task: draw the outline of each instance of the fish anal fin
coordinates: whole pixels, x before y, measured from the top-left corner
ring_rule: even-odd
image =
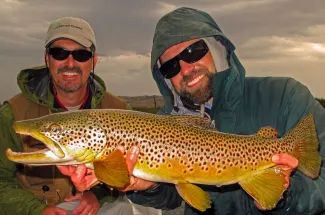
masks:
[[[277,138],[278,136],[278,132],[275,128],[268,126],[266,127],[259,128],[261,129],[254,135],[266,138]]]
[[[93,162],[94,166],[94,171],[97,178],[101,181],[108,185],[115,187],[122,187],[129,183],[129,178],[128,171],[125,158],[120,150],[115,150],[104,160],[95,161]]]
[[[211,207],[211,200],[209,194],[197,186],[189,183],[178,183],[180,184],[176,184],[176,188],[181,197],[190,205],[200,211],[204,211],[209,208]]]
[[[286,185],[285,175],[282,170],[279,166],[277,166],[267,169],[262,172],[239,183],[244,190],[257,201],[264,210],[270,210],[275,207],[278,202],[282,197],[283,192],[286,190],[285,183]]]

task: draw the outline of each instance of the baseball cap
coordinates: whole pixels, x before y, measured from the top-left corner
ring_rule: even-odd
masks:
[[[45,47],[49,45],[52,42],[56,40],[61,38],[65,38],[70,39],[80,44],[85,47],[89,47],[93,44],[96,50],[96,41],[94,32],[89,23],[82,19],[73,17],[64,17],[55,20],[51,23],[48,29],[45,42]]]

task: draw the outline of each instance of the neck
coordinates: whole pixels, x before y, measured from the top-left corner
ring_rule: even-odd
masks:
[[[56,88],[57,92],[57,97],[60,101],[65,107],[73,107],[82,104],[85,99],[85,97],[87,94],[87,84],[86,86],[79,89],[78,91],[74,92],[66,92],[60,89]]]

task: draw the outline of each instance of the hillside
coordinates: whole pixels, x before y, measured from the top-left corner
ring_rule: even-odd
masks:
[[[125,101],[132,107],[151,108],[155,107],[159,107],[163,106],[163,97],[154,95],[155,96],[138,96],[134,97],[124,96],[120,96],[118,97],[122,99]]]

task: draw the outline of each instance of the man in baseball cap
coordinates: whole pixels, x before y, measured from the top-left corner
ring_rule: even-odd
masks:
[[[60,173],[56,166],[31,167],[17,164],[7,159],[5,153],[6,149],[11,148],[21,153],[37,151],[46,148],[42,142],[27,136],[19,136],[13,129],[13,123],[18,120],[22,120],[40,117],[51,113],[82,109],[102,109],[107,108],[124,109],[128,107],[126,103],[115,96],[107,92],[104,81],[92,72],[95,68],[98,56],[95,51],[97,47],[94,31],[90,25],[83,19],[71,17],[63,17],[51,22],[46,35],[44,56],[46,66],[25,69],[20,72],[17,79],[21,92],[4,103],[0,110],[0,140],[1,144],[0,153],[0,206],[2,213],[11,214],[53,214],[68,215],[68,213],[93,215],[98,214],[113,214],[117,213],[122,214],[133,214],[137,211],[146,211],[140,214],[161,214],[161,211],[141,206],[136,206],[125,201],[115,201],[118,195],[113,195],[112,191],[103,185],[99,185],[83,193],[76,191],[69,178]],[[116,202],[100,206],[109,200]],[[132,207],[137,207],[134,211]]]

